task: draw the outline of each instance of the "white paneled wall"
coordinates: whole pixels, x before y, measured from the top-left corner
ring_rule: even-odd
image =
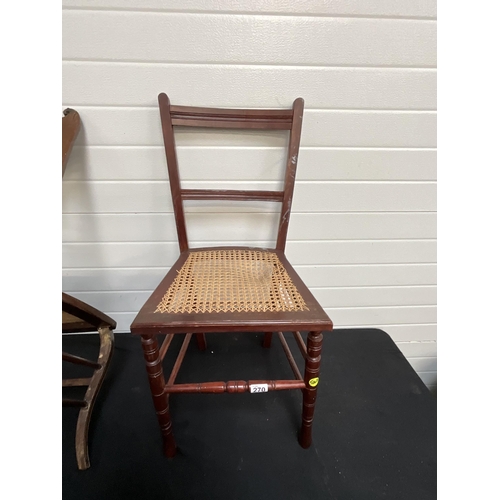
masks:
[[[288,257],[338,327],[379,327],[389,333],[428,386],[436,383],[436,0],[331,0],[251,0],[245,3],[228,0],[63,0],[63,105],[79,111],[84,125],[69,161],[63,184],[63,289],[108,313],[118,321],[118,331],[127,331],[132,319],[178,255],[178,250],[156,99],[159,92],[166,92],[175,104],[228,107],[289,107],[298,95],[306,100],[296,188],[287,249]],[[177,132],[181,176],[186,187],[209,187],[277,189],[284,170],[285,133],[233,132],[229,137],[221,132]],[[193,246],[216,244],[270,245],[276,235],[277,207],[262,203],[192,202],[187,206],[188,233]]]

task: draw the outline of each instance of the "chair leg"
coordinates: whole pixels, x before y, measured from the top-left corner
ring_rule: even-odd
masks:
[[[100,348],[98,360],[99,368],[95,370],[90,382],[83,401],[84,405],[79,412],[76,429],[75,443],[77,463],[80,470],[85,470],[89,468],[90,464],[88,450],[88,435],[90,420],[95,401],[101,386],[111,358],[114,338],[113,333],[108,327],[99,329],[100,343]]]
[[[149,382],[157,417],[159,422],[163,440],[163,448],[164,454],[168,457],[173,457],[176,453],[176,446],[172,431],[172,426],[169,407],[169,400],[168,396],[164,391],[165,383],[161,359],[159,355],[159,350],[156,336],[152,335],[142,335],[141,341],[148,374]]]
[[[272,335],[273,335],[272,332],[269,332],[264,334],[263,347],[265,348],[269,348],[271,347]]]
[[[205,333],[198,333],[200,334],[196,334],[196,339],[198,347],[199,350],[203,351],[207,349],[207,345],[206,340]]]
[[[309,332],[307,340],[307,356],[305,366],[305,371],[304,380],[307,388],[303,390],[303,401],[302,424],[299,437],[299,443],[303,448],[307,448],[311,445],[312,439],[312,426],[318,385],[321,356],[322,341],[323,337],[321,332]]]

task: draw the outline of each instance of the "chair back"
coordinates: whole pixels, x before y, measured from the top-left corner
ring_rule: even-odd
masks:
[[[280,202],[282,206],[276,244],[276,249],[284,251],[290,217],[300,140],[304,103],[303,98],[296,98],[292,108],[283,110],[225,109],[179,106],[172,106],[166,94],[161,93],[158,98],[167,163],[179,244],[181,252],[189,249],[188,245],[183,200],[210,200],[259,201]],[[181,189],[174,135],[174,130],[176,126],[189,127],[238,129],[288,130],[290,134],[283,191],[275,191],[197,189]]]

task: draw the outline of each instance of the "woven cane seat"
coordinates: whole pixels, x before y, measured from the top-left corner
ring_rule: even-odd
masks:
[[[284,267],[275,253],[263,250],[244,250],[233,249],[227,250],[192,251],[158,305],[155,312],[160,313],[190,313],[306,311],[308,307]]]

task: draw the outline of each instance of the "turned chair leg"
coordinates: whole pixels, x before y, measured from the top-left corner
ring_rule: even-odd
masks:
[[[299,437],[299,443],[303,448],[307,448],[311,445],[312,439],[312,427],[316,398],[319,375],[321,356],[322,341],[323,337],[321,332],[309,332],[307,340],[307,357],[305,365],[305,371],[304,380],[307,388],[303,390],[303,401],[302,424]]]
[[[200,334],[196,334],[196,339],[197,345],[199,350],[204,351],[207,349],[207,345],[205,333],[198,333]]]
[[[263,347],[265,348],[269,348],[271,347],[272,335],[273,335],[272,332],[270,332],[264,334]]]
[[[157,339],[155,335],[141,335],[141,341],[148,374],[149,382],[157,417],[159,422],[163,440],[163,448],[164,454],[168,457],[173,457],[176,453],[176,446],[172,431],[172,426],[169,407],[169,401],[168,394],[164,393],[165,382],[163,373],[162,362],[160,357]]]

